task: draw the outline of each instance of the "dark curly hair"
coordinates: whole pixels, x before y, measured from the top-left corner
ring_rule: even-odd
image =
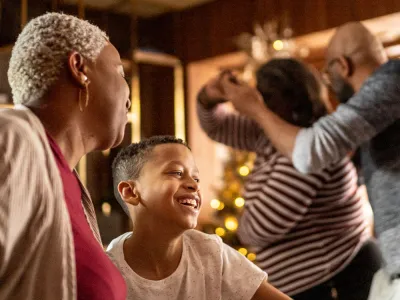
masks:
[[[118,185],[121,181],[130,180],[134,180],[138,178],[145,162],[149,159],[151,152],[155,146],[163,144],[182,144],[190,150],[189,146],[184,141],[173,136],[154,136],[149,138],[144,139],[137,143],[133,143],[120,151],[115,158],[112,164],[112,171],[114,191],[114,195],[126,214],[129,215],[128,207],[120,196],[118,190]]]
[[[295,59],[287,58],[283,59],[273,59],[261,66],[256,73],[257,87],[263,98],[266,105],[281,117],[292,124],[303,127],[308,127],[321,117],[327,113],[327,111],[320,97],[321,93],[321,82],[311,70],[303,63]]]

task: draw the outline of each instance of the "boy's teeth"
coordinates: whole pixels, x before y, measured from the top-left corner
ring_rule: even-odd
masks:
[[[198,206],[197,205],[197,201],[193,199],[184,199],[179,201],[181,202],[179,203],[184,204],[189,204],[194,207]]]

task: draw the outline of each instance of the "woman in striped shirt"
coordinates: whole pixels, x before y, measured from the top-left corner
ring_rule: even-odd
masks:
[[[255,152],[257,156],[254,167],[245,184],[244,195],[246,203],[240,222],[239,235],[242,242],[255,248],[258,265],[269,274],[269,281],[280,290],[298,300],[304,299],[327,300],[333,299],[332,290],[336,290],[340,300],[362,300],[367,299],[373,275],[379,269],[381,262],[379,250],[371,237],[363,207],[363,202],[358,193],[357,176],[355,168],[348,157],[339,161],[318,174],[306,175],[297,171],[289,160],[275,149],[259,125],[251,119],[226,110],[224,104],[224,80],[236,81],[232,74],[225,72],[205,85],[198,97],[198,114],[202,128],[214,140],[234,148]],[[308,127],[327,112],[321,100],[327,99],[327,93],[317,76],[304,64],[294,59],[274,59],[262,66],[257,73],[257,88],[267,106],[281,117],[297,126]]]

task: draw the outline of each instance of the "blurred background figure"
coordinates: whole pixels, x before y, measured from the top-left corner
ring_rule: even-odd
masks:
[[[358,190],[356,170],[348,157],[315,174],[305,175],[295,169],[290,160],[276,150],[264,132],[260,124],[247,117],[224,110],[224,81],[235,81],[229,72],[225,72],[205,85],[198,97],[198,113],[201,125],[210,138],[229,146],[243,150],[255,152],[257,156],[252,172],[247,179],[243,196],[247,200],[241,217],[238,234],[243,243],[256,247],[257,261],[259,266],[269,273],[269,282],[295,299],[332,299],[332,286],[336,289],[339,299],[367,299],[373,275],[380,267],[381,260],[378,248],[371,238],[367,217]],[[286,121],[298,126],[310,126],[326,113],[322,98],[327,96],[326,88],[307,66],[295,59],[273,59],[259,68],[256,74],[257,88],[266,106]],[[244,106],[247,99],[242,98]]]

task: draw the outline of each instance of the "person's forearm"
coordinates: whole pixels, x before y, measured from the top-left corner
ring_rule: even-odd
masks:
[[[259,125],[263,130],[277,150],[288,158],[292,160],[292,155],[297,135],[301,128],[291,124],[281,118],[266,107],[259,108],[253,117],[253,118]]]

